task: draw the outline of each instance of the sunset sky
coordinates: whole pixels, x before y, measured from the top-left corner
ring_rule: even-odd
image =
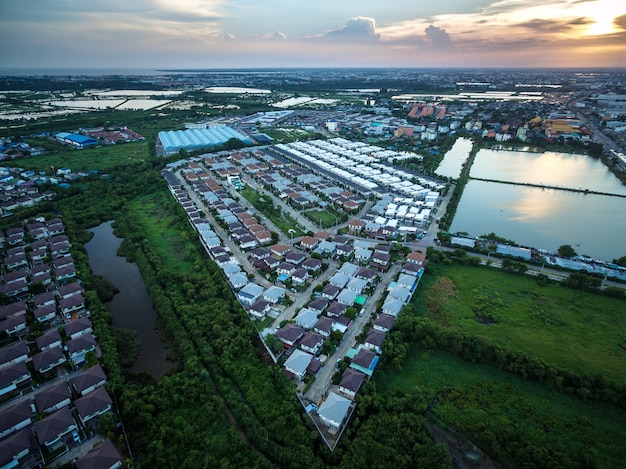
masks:
[[[622,0],[448,0],[436,2],[409,0],[319,0],[313,1],[285,0],[0,0],[0,67],[145,68],[372,67],[626,67],[626,2]]]

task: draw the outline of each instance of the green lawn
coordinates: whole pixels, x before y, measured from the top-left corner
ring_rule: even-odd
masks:
[[[626,447],[623,443],[626,433],[626,412],[610,405],[591,401],[583,401],[574,396],[560,394],[532,381],[526,380],[488,365],[470,363],[453,354],[439,351],[428,351],[418,346],[411,346],[401,371],[383,367],[374,373],[374,381],[379,391],[384,395],[388,395],[399,389],[408,392],[418,387],[425,389],[437,401],[433,411],[437,417],[465,432],[468,437],[502,461],[520,446],[529,447],[534,451],[556,450],[571,455],[590,453],[597,467],[620,467],[626,455]],[[520,438],[517,442],[506,444],[502,442]]]
[[[540,287],[533,278],[507,274],[489,269],[453,265],[441,267],[440,275],[450,279],[456,287],[458,293],[448,298],[438,319],[473,335],[482,336],[499,345],[522,351],[553,365],[594,375],[599,373],[620,384],[626,384],[626,353],[622,347],[626,332],[626,301],[570,289],[555,284]],[[427,276],[422,294],[415,296],[415,304],[409,307],[418,314],[429,315],[428,301],[434,297],[434,276]]]
[[[345,214],[340,213],[335,210],[329,208],[325,210],[309,210],[305,212],[306,216],[317,225],[321,225],[322,228],[328,228],[334,226],[342,222],[346,218]]]
[[[13,165],[38,171],[47,171],[50,175],[52,166],[56,169],[63,167],[71,168],[73,172],[85,170],[98,170],[105,171],[117,165],[143,161],[149,158],[147,141],[135,142],[80,150],[67,148],[67,151],[16,160]]]
[[[255,208],[257,210],[273,223],[279,229],[286,235],[296,237],[301,236],[305,233],[298,227],[297,221],[287,214],[282,212],[280,208],[274,205],[270,197],[265,196],[248,186],[241,190],[240,192],[242,196],[252,204]],[[290,234],[289,230],[294,230],[294,232]]]
[[[128,206],[133,213],[136,222],[144,226],[149,241],[160,255],[166,267],[170,270],[177,272],[189,272],[194,264],[186,258],[185,251],[185,245],[187,241],[183,239],[185,235],[176,225],[170,209],[171,197],[167,191],[161,191],[134,199]]]

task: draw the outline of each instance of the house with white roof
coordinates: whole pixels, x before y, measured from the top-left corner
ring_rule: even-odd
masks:
[[[307,369],[310,363],[313,358],[313,355],[304,351],[297,349],[295,349],[288,359],[285,361],[284,366],[287,371],[291,373],[299,380],[303,380],[306,374]]]
[[[325,400],[317,411],[318,416],[323,424],[329,427],[331,431],[337,431],[341,426],[348,414],[350,407],[352,401],[333,392],[330,392]]]

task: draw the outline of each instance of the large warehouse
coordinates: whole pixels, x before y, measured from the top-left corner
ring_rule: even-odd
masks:
[[[192,129],[173,131],[165,131],[159,132],[158,136],[163,148],[164,153],[167,155],[173,154],[182,149],[186,151],[190,151],[222,145],[232,138],[236,138],[247,144],[251,143],[251,139],[232,128],[227,126],[219,126],[202,129]]]

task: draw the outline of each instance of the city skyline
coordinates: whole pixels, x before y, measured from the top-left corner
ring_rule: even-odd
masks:
[[[249,0],[140,0],[133,2],[110,1],[105,3],[24,0],[19,2],[0,1],[0,59],[3,67],[144,68],[243,68],[266,67],[620,67],[626,65],[626,5],[618,6],[614,0],[580,0],[521,1],[453,0],[440,5],[418,5],[407,0],[397,0],[391,5],[372,0],[332,3],[326,0],[306,4],[276,0],[260,3]]]

